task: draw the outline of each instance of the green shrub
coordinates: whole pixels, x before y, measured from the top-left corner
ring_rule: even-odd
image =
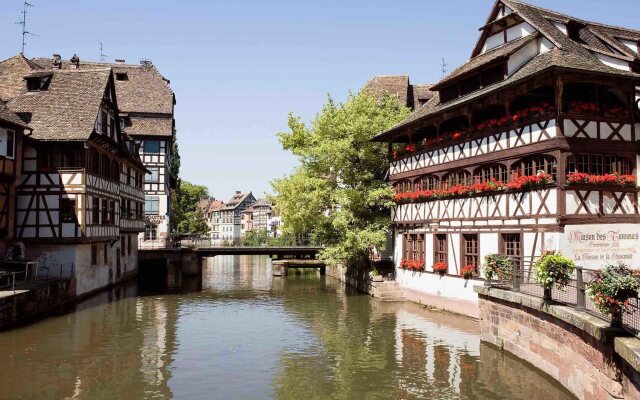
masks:
[[[506,255],[498,254],[492,254],[485,257],[482,267],[482,271],[484,276],[488,281],[496,277],[499,279],[504,280],[509,279],[512,273],[513,269],[513,260]]]
[[[638,292],[640,285],[636,277],[633,276],[631,269],[624,265],[610,265],[597,272],[595,277],[588,285],[588,293],[599,311],[607,315],[619,315],[627,304],[629,299],[638,296]]]
[[[575,270],[576,267],[573,261],[563,256],[559,253],[553,252],[548,252],[541,257],[534,265],[535,278],[536,282],[546,289],[551,289],[555,285],[559,290],[564,290],[569,283],[571,276]]]

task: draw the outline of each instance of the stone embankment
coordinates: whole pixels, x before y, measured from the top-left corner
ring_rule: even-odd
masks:
[[[521,293],[479,286],[474,289],[479,295],[481,334],[482,340],[493,344],[525,360],[548,374],[581,399],[607,400],[620,399],[640,399],[640,339],[626,335],[622,330],[610,328],[608,323],[587,313],[567,306],[545,303],[543,299]]]

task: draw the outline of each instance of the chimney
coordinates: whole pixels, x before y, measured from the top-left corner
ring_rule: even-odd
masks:
[[[71,63],[73,68],[79,69],[80,65],[80,60],[76,53],[70,60]]]
[[[234,192],[239,195],[240,193],[241,195],[241,191],[237,190],[239,191]]]
[[[60,54],[53,54],[53,58],[52,67],[54,69],[61,69],[62,65],[61,56]]]
[[[123,59],[116,59],[115,62],[117,64],[125,64],[125,60]]]

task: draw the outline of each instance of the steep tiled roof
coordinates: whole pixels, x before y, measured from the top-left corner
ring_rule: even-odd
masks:
[[[251,195],[251,192],[236,192],[232,198],[226,203],[224,205],[221,209],[222,210],[233,210],[249,196]]]
[[[0,62],[0,100],[6,102],[26,91],[26,87],[24,82],[23,77],[31,72],[38,67],[25,58],[22,54],[19,54]]]
[[[107,67],[112,68],[115,74],[126,74],[126,80],[116,80],[115,82],[120,111],[127,113],[173,114],[174,94],[168,80],[164,78],[154,66],[113,63],[104,63],[80,61],[80,69],[94,69],[98,67]],[[46,69],[52,68],[54,60],[49,58],[33,58],[33,62]],[[72,64],[68,61],[61,61],[62,70],[70,69]]]
[[[53,71],[50,84],[47,90],[35,92],[25,92],[7,103],[8,108],[15,113],[29,115],[29,126],[33,129],[32,138],[42,140],[87,140],[93,132],[98,110],[101,104],[111,72],[111,69],[96,69],[94,70],[65,70]]]
[[[171,137],[173,132],[173,118],[169,117],[162,117],[130,116],[131,125],[126,127],[125,131],[132,136],[143,135],[166,136]]]
[[[405,75],[399,75],[395,76],[377,76],[368,81],[363,88],[364,91],[368,91],[375,96],[382,96],[385,92],[398,98],[399,102],[403,105],[412,109],[431,98],[433,94],[430,90],[431,86],[426,84],[416,85],[410,84],[409,77]]]
[[[541,35],[553,43],[555,47],[548,52],[539,54],[526,63],[506,79],[446,103],[441,103],[438,92],[430,101],[410,115],[405,121],[378,135],[373,139],[383,141],[388,136],[420,119],[442,112],[533,76],[553,67],[634,78],[640,82],[640,74],[614,68],[605,64],[596,57],[593,52],[616,56],[622,60],[640,60],[640,56],[629,50],[623,55],[614,51],[624,45],[612,37],[621,37],[640,38],[640,32],[631,30],[578,20],[578,19],[513,0],[499,0],[512,9],[525,21],[535,28],[540,34],[515,40],[498,48],[476,56],[434,86],[436,88],[484,65],[497,57],[512,54],[516,45],[520,48]],[[567,23],[570,21],[579,22],[582,27],[579,33],[582,43],[573,40],[559,29],[552,21]]]
[[[432,87],[432,89],[438,89],[444,85],[463,76],[468,73],[482,67],[492,63],[498,60],[509,56],[517,51],[538,37],[538,35],[528,35],[481,54],[469,60],[469,61],[453,71]]]
[[[29,126],[22,121],[19,117],[7,109],[5,105],[0,101],[0,122],[4,122],[5,124],[9,124],[17,127],[25,129],[29,129]]]

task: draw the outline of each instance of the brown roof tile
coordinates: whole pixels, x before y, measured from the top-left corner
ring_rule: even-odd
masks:
[[[11,100],[7,105],[10,110],[19,114],[30,114],[29,126],[33,129],[32,138],[42,140],[87,140],[93,132],[98,110],[101,104],[111,73],[111,69],[98,69],[96,70],[64,70],[54,71],[48,89],[36,92],[25,92]]]
[[[22,55],[19,54],[0,62],[0,100],[7,102],[8,101],[26,91],[26,87],[23,78],[34,70],[34,65]]]
[[[135,116],[130,117],[131,124],[126,127],[125,130],[129,135],[136,136],[152,135],[157,136],[164,136],[171,137],[173,133],[173,118],[169,117],[157,117]]]

